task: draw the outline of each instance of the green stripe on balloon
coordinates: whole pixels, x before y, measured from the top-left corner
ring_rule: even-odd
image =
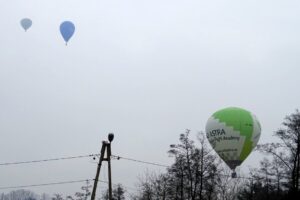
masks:
[[[230,108],[224,109],[216,112],[213,114],[214,118],[218,119],[219,121],[225,123],[227,127],[228,126],[232,127],[235,131],[239,131],[241,135],[246,136],[246,139],[251,139],[253,131],[253,120],[252,116],[250,112],[240,108],[232,107]]]
[[[239,158],[241,160],[245,160],[251,152],[252,151],[252,147],[253,143],[251,140],[246,139],[244,143],[242,151]]]

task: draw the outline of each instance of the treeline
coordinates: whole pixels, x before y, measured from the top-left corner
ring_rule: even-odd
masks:
[[[250,174],[244,176],[240,175],[236,178],[231,178],[231,171],[223,163],[211,148],[207,141],[204,133],[198,133],[197,142],[191,139],[189,130],[179,136],[179,144],[171,144],[168,154],[174,157],[174,163],[163,173],[155,173],[147,172],[144,176],[140,178],[136,191],[126,191],[126,188],[119,184],[115,185],[113,189],[113,200],[123,200],[127,199],[136,200],[271,200],[300,199],[300,189],[299,185],[300,173],[300,113],[297,109],[295,112],[287,116],[283,122],[283,127],[274,132],[274,136],[279,139],[277,143],[269,143],[258,145],[256,151],[260,152],[262,158],[258,167],[250,169]],[[86,200],[90,198],[91,183],[87,182],[80,191],[71,196],[64,197],[60,194],[56,194],[49,200]],[[6,195],[2,194],[0,200],[47,200],[29,192],[24,194],[25,197],[20,198],[14,192]],[[98,200],[108,200],[107,190],[105,191]]]
[[[4,194],[5,193],[0,194],[0,200],[51,200],[50,196],[46,194],[39,195],[33,192],[28,190],[25,190],[21,189],[23,190],[19,190],[8,192],[10,193]]]
[[[264,200],[295,199],[300,199],[300,189],[299,185],[300,173],[300,112],[297,110],[284,118],[283,127],[274,132],[274,136],[278,139],[279,143],[269,143],[258,145],[257,151],[261,152],[262,158],[258,167],[250,169],[250,174],[246,176],[239,176],[236,178],[231,178],[230,173],[207,143],[206,138],[203,133],[198,133],[198,143],[196,146],[194,141],[189,138],[189,131],[180,135],[179,144],[170,145],[169,154],[175,157],[175,162],[168,168],[166,173],[155,175],[146,175],[144,179],[141,179],[139,186],[139,191],[133,199],[136,200],[232,200]]]

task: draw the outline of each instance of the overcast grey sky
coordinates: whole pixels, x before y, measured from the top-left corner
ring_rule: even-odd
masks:
[[[279,127],[284,117],[300,107],[299,78],[300,46],[300,1],[296,0],[167,0],[63,0],[0,0],[0,134],[0,162],[8,162],[97,153],[108,132],[114,132],[113,153],[125,156],[168,164],[173,163],[166,153],[170,144],[178,141],[179,134],[187,128],[192,130],[193,139],[198,131],[202,131],[209,116],[218,109],[230,106],[242,107],[256,114],[262,125],[262,135],[259,143],[271,141],[273,132]],[[92,178],[95,174],[96,166],[90,158],[77,160],[14,166],[0,166],[0,187]],[[132,187],[137,181],[137,177],[147,170],[165,170],[160,168],[120,160],[113,162],[113,181]],[[71,194],[79,190],[81,183],[30,189],[36,192]],[[67,47],[59,33],[59,24],[66,20],[72,20],[77,28]],[[25,33],[18,22],[25,17],[30,17],[33,22],[32,27]],[[255,163],[254,153],[242,165],[242,170]],[[101,179],[107,178],[107,173],[102,172]]]

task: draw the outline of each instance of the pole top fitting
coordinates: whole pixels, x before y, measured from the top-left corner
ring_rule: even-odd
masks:
[[[109,143],[110,142],[112,142],[114,138],[114,134],[113,133],[109,133],[108,136]]]

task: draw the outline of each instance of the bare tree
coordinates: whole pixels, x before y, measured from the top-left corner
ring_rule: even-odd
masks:
[[[299,195],[300,191],[299,183],[300,175],[300,113],[297,109],[296,112],[291,114],[286,117],[283,123],[284,127],[280,129],[275,132],[275,136],[280,139],[281,143],[269,143],[258,146],[260,151],[267,153],[273,156],[275,162],[281,163],[278,166],[285,169],[286,173],[285,174],[289,181],[288,189],[289,188],[291,196]],[[283,178],[284,176],[281,172],[277,178]],[[277,180],[278,185],[282,180]],[[279,191],[279,187],[277,190]]]
[[[223,168],[219,169],[220,173],[219,172],[219,177],[216,183],[217,187],[218,199],[223,200],[229,200],[236,199],[241,189],[241,185],[245,184],[244,181],[244,179],[238,178],[232,178],[231,175],[232,171],[227,167],[224,166]]]
[[[171,144],[168,153],[174,157],[174,163],[168,168],[166,173],[158,174],[148,174],[140,179],[139,188],[140,186],[139,194],[133,199],[142,200],[193,200],[216,199],[217,197],[216,191],[217,191],[216,183],[217,179],[217,173],[216,156],[208,144],[205,135],[202,133],[198,133],[199,147],[196,146],[194,141],[190,139],[190,131],[186,129],[186,133],[180,134],[179,144]]]
[[[55,200],[63,200],[63,198],[61,194],[55,193],[57,194],[53,194],[55,195],[50,199]]]
[[[126,191],[122,185],[123,184],[118,184],[113,186],[112,195],[112,200],[125,200],[125,193]],[[108,188],[103,194],[101,198],[103,200],[109,200],[109,193]]]
[[[75,193],[76,199],[77,200],[87,200],[88,198],[91,194],[90,189],[93,186],[91,185],[89,180],[86,180],[86,184],[85,185],[81,187],[81,192],[77,192]],[[68,198],[73,198],[69,196],[68,196]]]
[[[168,172],[173,179],[175,186],[175,194],[174,199],[185,200],[194,200],[198,199],[201,200],[205,198],[210,199],[216,198],[215,190],[216,190],[215,184],[217,168],[216,163],[216,155],[212,151],[208,144],[205,136],[202,132],[198,134],[199,147],[195,147],[194,141],[189,138],[190,131],[187,129],[185,133],[180,135],[180,143],[171,145],[170,148],[169,153],[175,157],[175,162],[168,170]]]
[[[21,189],[22,190],[16,190],[12,191],[7,194],[1,194],[1,200],[35,200],[39,199],[39,195],[38,195],[33,192],[29,190],[25,190]]]

